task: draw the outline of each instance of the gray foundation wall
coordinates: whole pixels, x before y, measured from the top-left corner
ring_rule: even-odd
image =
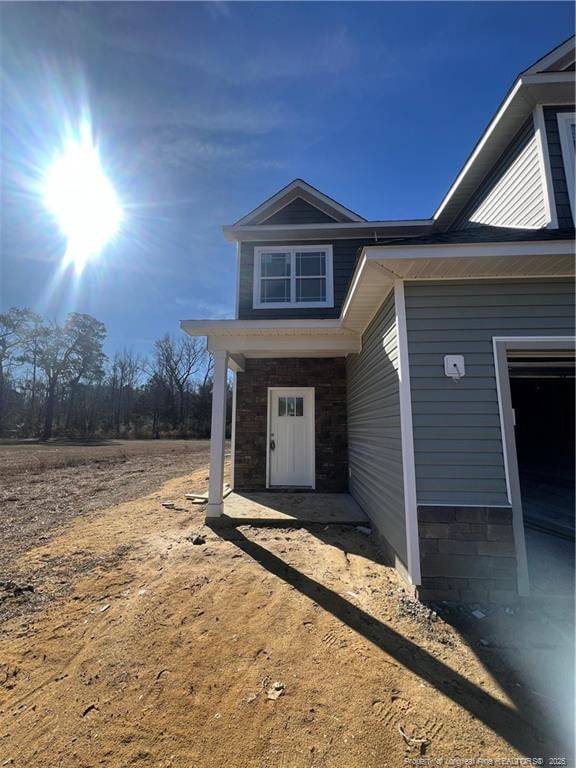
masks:
[[[418,511],[422,582],[417,595],[424,600],[493,603],[509,605],[517,601],[516,564],[511,509],[480,507],[419,507]]]

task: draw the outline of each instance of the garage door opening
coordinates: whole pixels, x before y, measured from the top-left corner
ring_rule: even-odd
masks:
[[[530,591],[535,596],[570,594],[574,589],[575,473],[575,382],[574,355],[565,351],[523,351],[508,351],[508,364],[522,507]]]

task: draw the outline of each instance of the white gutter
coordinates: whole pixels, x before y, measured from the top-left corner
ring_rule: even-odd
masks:
[[[257,240],[266,240],[268,236],[277,234],[284,235],[287,240],[292,238],[297,239],[318,233],[323,237],[343,232],[365,236],[377,231],[394,229],[401,230],[398,236],[403,236],[412,229],[432,228],[433,223],[432,219],[419,219],[415,220],[404,220],[349,222],[328,222],[309,224],[277,225],[226,225],[222,227],[226,240],[239,241],[250,239]]]
[[[574,242],[570,240],[545,240],[539,241],[492,242],[427,244],[398,246],[367,246],[363,248],[361,256],[370,261],[383,261],[440,258],[467,258],[501,256],[515,257],[565,255],[574,254]]]

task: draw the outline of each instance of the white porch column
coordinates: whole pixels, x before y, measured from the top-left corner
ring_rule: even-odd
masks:
[[[214,363],[212,405],[209,480],[208,502],[206,516],[210,518],[219,517],[223,512],[224,449],[225,443],[226,409],[228,352],[221,350],[213,351]]]

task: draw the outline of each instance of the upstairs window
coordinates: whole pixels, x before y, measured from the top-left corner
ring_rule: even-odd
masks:
[[[283,246],[259,247],[255,249],[254,284],[254,308],[302,308],[333,307],[332,246]]]
[[[573,220],[576,221],[576,210],[575,189],[576,183],[575,160],[576,128],[576,113],[558,113],[557,117],[561,147],[569,199]]]

